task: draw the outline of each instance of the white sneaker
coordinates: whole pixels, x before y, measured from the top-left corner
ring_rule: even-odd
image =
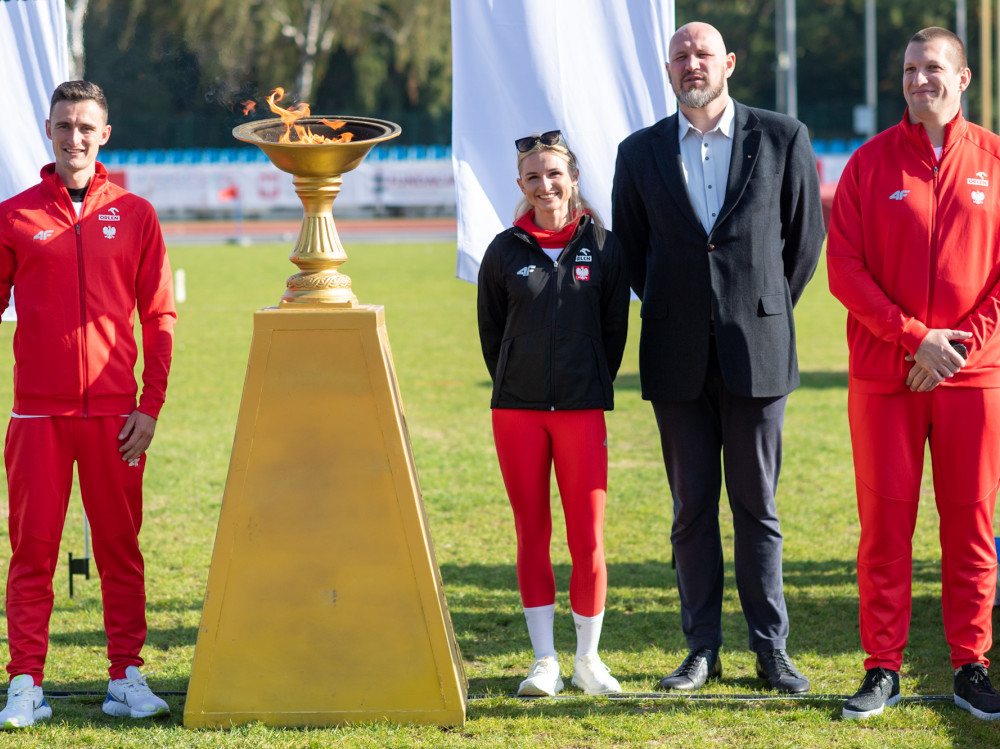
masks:
[[[166,702],[152,692],[139,669],[133,665],[126,668],[126,679],[109,680],[107,696],[102,709],[106,714],[117,717],[143,718],[169,714],[169,708]]]
[[[546,656],[535,661],[532,666],[526,679],[520,683],[517,696],[554,696],[563,689],[564,683],[560,676],[560,671],[557,658],[553,656]]]
[[[0,713],[0,726],[4,730],[12,730],[29,726],[37,720],[43,720],[51,717],[53,711],[44,698],[43,689],[34,685],[33,676],[26,674],[21,674],[11,680],[8,690],[8,698],[6,706]]]
[[[572,684],[589,695],[617,694],[622,692],[620,684],[609,672],[608,668],[596,653],[576,657]]]

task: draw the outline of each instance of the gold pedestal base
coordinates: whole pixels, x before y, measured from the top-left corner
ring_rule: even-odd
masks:
[[[465,723],[467,684],[429,534],[390,353],[382,306],[364,305],[354,310],[270,309],[255,313],[255,329],[184,715],[188,728],[223,727],[257,720],[275,726],[320,726],[383,720],[452,726]]]

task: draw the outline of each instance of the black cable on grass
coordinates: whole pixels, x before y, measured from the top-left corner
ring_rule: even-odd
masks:
[[[781,701],[845,701],[853,695],[819,694],[811,693],[788,695],[685,693],[637,692],[602,695],[610,701],[717,701],[758,702]],[[587,699],[588,695],[578,694],[566,694],[553,697],[521,697],[508,693],[501,694],[470,694],[467,698],[469,702],[473,702],[501,698],[510,698],[526,701],[542,700],[565,701]],[[64,699],[75,697],[104,697],[107,690],[45,690],[45,698]],[[902,697],[902,703],[915,703],[944,701],[953,702],[953,695],[915,695]],[[187,691],[159,691],[155,692],[160,696],[186,697]]]

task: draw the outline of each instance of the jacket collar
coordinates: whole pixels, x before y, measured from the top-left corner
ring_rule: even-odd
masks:
[[[733,99],[734,113],[733,142],[726,196],[715,225],[718,226],[733,209],[743,194],[757,160],[761,138],[758,116],[749,108]],[[679,116],[675,113],[652,126],[659,140],[654,150],[654,157],[667,186],[684,217],[697,232],[706,233],[692,204],[683,179],[683,168],[679,147]]]
[[[577,220],[577,226],[572,236],[566,244],[567,247],[581,238],[586,231],[592,226],[593,220],[589,213],[581,214],[581,218]],[[534,245],[540,248],[538,241],[527,231],[520,226],[514,224],[506,231],[510,232],[521,240]]]
[[[42,183],[50,191],[59,196],[66,195],[68,200],[68,192],[61,178],[55,171],[55,162],[43,166],[40,173]],[[88,196],[92,196],[104,191],[109,184],[107,168],[100,162],[95,162],[95,172],[87,191]]]
[[[904,112],[900,126],[907,139],[918,145],[922,149],[931,149],[930,142],[922,123],[912,123],[909,118],[908,106]],[[954,142],[963,137],[968,130],[968,123],[960,110],[956,117],[945,125],[942,154],[948,150]]]

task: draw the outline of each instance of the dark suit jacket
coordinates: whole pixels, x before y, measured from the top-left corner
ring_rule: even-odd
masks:
[[[725,201],[713,229],[706,233],[691,203],[683,180],[676,114],[627,137],[619,146],[613,190],[613,230],[624,246],[632,288],[641,299],[640,377],[644,399],[673,402],[694,400],[703,388],[707,367],[713,314],[719,363],[728,390],[738,396],[771,397],[789,394],[799,383],[792,310],[816,268],[825,234],[816,161],[805,126],[791,117],[736,104],[733,148]]]

